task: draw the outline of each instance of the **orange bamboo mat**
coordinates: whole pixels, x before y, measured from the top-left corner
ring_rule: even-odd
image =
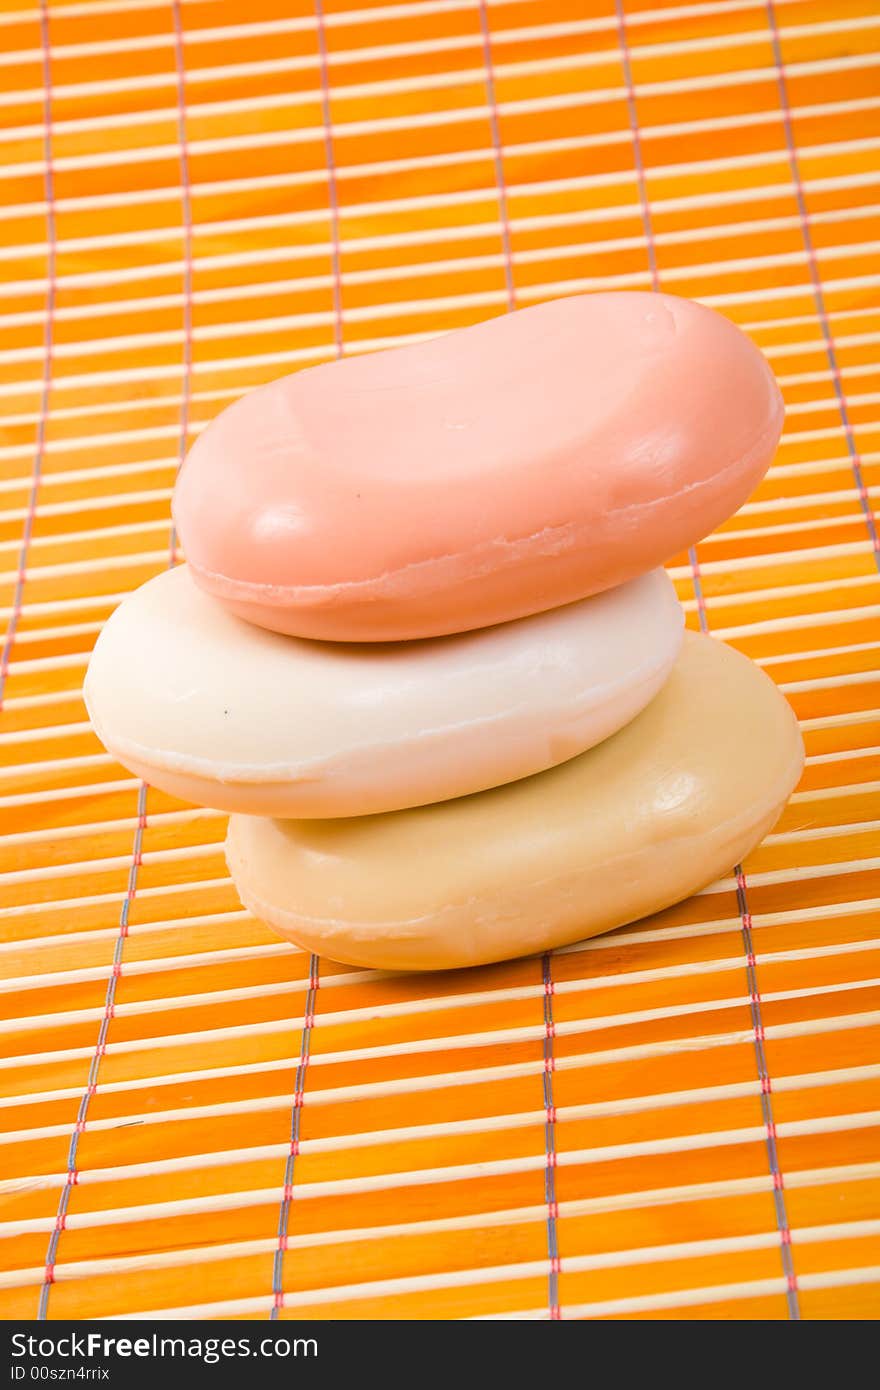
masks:
[[[0,892],[5,1007],[0,1025],[0,1315],[320,1317],[866,1318],[880,1314],[880,622],[876,521],[880,488],[878,244],[880,240],[880,12],[870,0],[688,3],[599,0],[358,0],[81,0],[40,5],[0,5],[0,240],[3,679]],[[141,786],[104,753],[88,726],[79,688],[94,636],[120,596],[175,558],[168,499],[185,443],[243,389],[300,366],[467,323],[554,295],[651,284],[713,304],[746,328],[770,357],[788,400],[787,432],[771,474],[741,513],[671,568],[689,616],[765,665],[801,717],[809,757],[801,786],[776,830],[736,876],[658,917],[553,956],[450,975],[391,978],[320,961],[317,989],[307,960],[240,909],[221,856],[224,819]]]

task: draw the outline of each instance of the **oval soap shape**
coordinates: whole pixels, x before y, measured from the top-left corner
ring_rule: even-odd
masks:
[[[254,914],[304,948],[354,965],[405,970],[468,966],[537,952],[594,935],[670,905],[729,871],[768,832],[801,775],[803,744],[792,710],[767,676],[747,658],[711,638],[688,633],[671,676],[657,697],[626,728],[580,756],[525,780],[457,800],[386,815],[334,821],[291,821],[233,816],[227,838],[227,860],[242,901]]]
[[[121,603],[98,639],[85,681],[85,700],[97,734],[115,757],[138,775],[176,796],[221,809],[280,816],[353,816],[457,797],[531,774],[581,752],[620,728],[656,694],[674,664],[682,639],[684,617],[669,577],[660,569],[603,595],[486,631],[419,642],[385,645],[324,643],[282,636],[244,623],[196,587],[185,565],[151,580]]]
[[[705,535],[742,505],[769,465],[782,429],[782,399],[766,360],[739,328],[709,308],[669,295],[633,292],[585,295],[544,303],[418,344],[310,368],[250,392],[219,415],[193,445],[178,480],[172,505],[175,520],[195,581],[241,616],[266,628],[307,637],[348,641],[413,639],[484,627],[578,600],[647,572]]]

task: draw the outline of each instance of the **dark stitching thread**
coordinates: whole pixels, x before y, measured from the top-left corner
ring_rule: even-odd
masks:
[[[764,1030],[747,899],[745,878],[741,865],[735,867],[738,907],[741,919],[741,934],[745,958],[756,1062],[760,1086],[760,1099],[765,1129],[768,1164],[772,1180],[776,1224],[779,1236],[783,1271],[786,1278],[789,1319],[800,1320],[800,1314],[782,1174],[779,1164],[771,1095],[771,1086],[766,1057]],[[660,281],[647,187],[626,29],[624,0],[615,0],[619,46],[625,84],[641,213],[653,291],[659,291]],[[708,633],[709,625],[696,546],[688,550],[701,632]]]

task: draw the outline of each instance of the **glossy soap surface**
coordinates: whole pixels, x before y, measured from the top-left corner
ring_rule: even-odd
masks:
[[[577,758],[522,781],[454,801],[386,815],[334,821],[292,821],[232,816],[227,842],[228,863],[242,900],[256,915],[303,947],[358,966],[411,969],[465,966],[548,949],[619,926],[682,899],[730,870],[772,827],[800,776],[803,743],[791,708],[766,675],[745,657],[711,638],[687,633],[671,677],[647,708],[618,733]]]
[[[740,329],[708,308],[669,295],[629,292],[577,296],[529,308],[422,343],[305,370],[248,393],[214,420],[191,449],[175,489],[174,518],[196,582],[254,623],[286,633],[346,641],[413,639],[483,627],[577,600],[651,569],[703,536],[734,512],[753,490],[772,458],[782,427],[782,400],[767,362]]]
[[[320,643],[283,636],[246,624],[196,587],[185,565],[154,578],[125,600],[105,626],[90,662],[84,693],[95,728],[107,747],[130,769],[167,792],[220,809],[286,816],[351,816],[415,805],[485,789],[551,766],[607,737],[641,710],[665,681],[680,648],[684,616],[666,573],[657,570],[611,592],[520,621],[460,636],[393,645]]]

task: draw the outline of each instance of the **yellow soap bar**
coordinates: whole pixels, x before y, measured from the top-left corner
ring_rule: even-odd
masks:
[[[772,827],[800,776],[804,748],[792,710],[767,676],[747,658],[709,637],[686,634],[679,659],[662,691],[631,723],[596,747],[550,770],[508,785],[442,803],[372,816],[331,820],[282,820],[233,815],[226,844],[228,864],[243,902],[255,915],[304,948],[356,965],[405,970],[468,966],[537,952],[609,930],[674,903],[728,872]]]

